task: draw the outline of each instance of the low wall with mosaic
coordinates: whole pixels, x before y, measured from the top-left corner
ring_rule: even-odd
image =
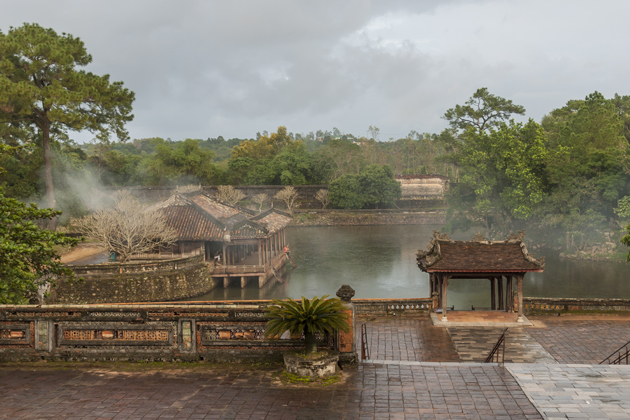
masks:
[[[415,315],[428,315],[432,309],[432,299],[428,298],[409,298],[405,299],[353,299],[352,302],[354,305],[356,316],[385,316],[390,315],[394,316]]]
[[[525,314],[541,313],[548,312],[569,312],[573,311],[578,312],[587,311],[596,312],[630,312],[630,299],[611,299],[589,298],[544,298],[524,297],[523,301]]]
[[[271,301],[220,301],[201,304],[139,304],[117,305],[28,305],[18,306],[0,305],[0,361],[63,360],[67,361],[122,360],[153,361],[208,361],[281,360],[283,351],[303,347],[303,338],[297,337],[286,339],[266,339],[263,334],[266,322],[265,309]],[[327,336],[318,337],[318,346],[340,350],[347,360],[356,360],[354,349],[352,333],[340,341],[337,337]]]
[[[161,261],[125,263],[112,263],[100,265],[78,266],[71,266],[77,277],[83,277],[83,282],[70,284],[62,281],[52,292],[46,303],[79,304],[141,302],[154,302],[178,300],[194,297],[208,292],[219,284],[222,280],[213,279],[202,255],[192,257]]]

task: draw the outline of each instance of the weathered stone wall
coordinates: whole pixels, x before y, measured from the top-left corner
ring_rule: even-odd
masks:
[[[423,212],[379,210],[334,210],[324,211],[320,210],[318,211],[305,211],[295,212],[293,216],[292,226],[339,226],[348,225],[352,226],[373,225],[441,224],[445,223],[445,211],[427,211]]]
[[[159,302],[184,299],[200,295],[208,292],[218,284],[219,280],[213,280],[202,255],[192,257],[163,261],[139,263],[112,263],[99,265],[79,266],[71,266],[76,275],[85,279],[80,283],[68,283],[61,280],[48,299],[48,303],[82,304],[91,303]]]
[[[432,298],[406,298],[402,299],[352,299],[356,316],[381,316],[394,315],[398,316],[405,315],[428,315],[432,310]]]
[[[281,360],[283,351],[304,347],[302,339],[266,339],[263,334],[267,320],[264,310],[271,301],[219,301],[202,304],[55,305],[26,305],[20,306],[0,305],[0,361],[73,360],[202,361]],[[336,337],[319,337],[318,347],[338,349]],[[345,360],[355,360],[357,355],[346,355]]]
[[[142,202],[152,203],[160,201],[168,198],[175,192],[177,187],[173,186],[149,187],[142,186],[140,187],[110,187],[105,190],[113,195],[115,192],[123,190],[128,191]],[[247,185],[245,186],[236,186],[235,188],[245,193],[247,197],[245,200],[249,200],[257,194],[266,194],[271,198],[278,192],[287,186],[281,185]],[[299,200],[316,202],[315,195],[321,189],[328,189],[327,185],[295,185],[294,187],[297,191],[299,195]],[[212,194],[216,193],[218,187],[214,186],[202,186],[203,191]]]
[[[523,300],[525,314],[545,312],[553,312],[555,313],[563,311],[567,312],[574,311],[591,311],[600,312],[604,311],[617,312],[630,312],[630,299],[610,299],[588,298],[546,298],[524,297]]]
[[[444,193],[449,182],[439,178],[422,180],[424,190],[420,191],[415,187],[410,188],[404,187],[402,199],[396,201],[396,207],[401,208],[412,209],[443,208],[447,206],[444,200]],[[152,187],[110,187],[105,189],[105,194],[113,197],[117,191],[125,190],[129,192],[140,201],[147,204],[154,203],[164,200],[171,196],[176,190],[175,186]],[[320,189],[327,190],[328,185],[294,185],[299,195],[296,201],[296,209],[314,210],[321,209],[321,203],[314,197]],[[268,195],[271,202],[266,203],[265,207],[270,206],[272,201],[275,208],[285,209],[284,201],[272,199],[275,194],[286,187],[282,185],[249,185],[234,187],[246,194],[245,203],[252,200],[255,195],[263,193]],[[217,191],[217,186],[202,186],[203,191],[213,194]]]
[[[443,198],[448,188],[449,181],[447,177],[436,175],[411,175],[409,176],[396,176],[395,179],[401,184],[402,196],[402,200],[419,199],[428,199]]]
[[[267,302],[225,303],[215,305],[97,305],[72,306],[50,305],[39,307],[0,307],[0,332],[5,339],[0,341],[0,360],[46,359],[66,360],[229,360],[266,357],[271,354],[277,357],[280,350],[301,346],[301,342],[292,340],[265,340],[262,335],[265,323],[264,310]]]

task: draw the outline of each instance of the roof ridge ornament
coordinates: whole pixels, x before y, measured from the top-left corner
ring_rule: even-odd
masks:
[[[472,238],[472,241],[479,242],[487,242],[487,240],[480,232],[476,232],[478,233]]]
[[[513,233],[513,232],[508,235],[505,241],[507,242],[512,241],[523,241],[525,236],[525,231],[524,229],[520,231],[519,230],[517,234]]]

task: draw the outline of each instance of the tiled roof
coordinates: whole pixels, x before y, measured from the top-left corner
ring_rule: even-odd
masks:
[[[224,234],[223,229],[200,212],[194,206],[171,206],[160,209],[164,216],[166,224],[172,227],[177,231],[179,240],[209,240],[222,241]]]
[[[202,193],[184,194],[177,193],[163,201],[153,206],[164,214],[166,223],[176,229],[178,233],[179,240],[199,240],[222,241],[228,233],[232,239],[257,238],[263,238],[287,226],[291,220],[290,216],[282,212],[272,209],[258,215],[247,209],[209,197]]]
[[[230,205],[228,205],[223,203],[218,200],[211,198],[203,194],[197,194],[189,197],[190,200],[199,206],[208,213],[219,220],[224,219],[229,219],[229,218],[242,213],[240,210]]]
[[[435,238],[432,242],[432,247],[426,251],[419,251],[417,255],[418,265],[422,271],[431,272],[514,272],[542,271],[544,267],[544,258],[536,259],[529,255],[524,243],[519,239],[509,239],[505,241],[455,241]]]
[[[271,209],[263,213],[250,219],[250,220],[254,220],[258,223],[266,227],[266,228],[271,234],[285,227],[289,224],[292,219],[289,215],[274,209]]]

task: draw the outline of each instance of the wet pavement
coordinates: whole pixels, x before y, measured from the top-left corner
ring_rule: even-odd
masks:
[[[467,362],[484,362],[505,330],[505,328],[461,327],[457,328],[448,328],[451,339],[461,360]],[[505,343],[505,349],[500,349],[501,357],[507,363],[557,363],[553,356],[530,335],[528,329],[521,327],[513,327],[506,330]]]
[[[630,418],[630,366],[595,365],[630,338],[630,322],[626,319],[610,317],[531,317],[534,326],[514,328],[507,342],[506,361],[529,361],[534,363],[496,365],[476,363],[491,348],[503,329],[460,327],[447,328],[433,326],[428,318],[396,318],[357,320],[366,324],[372,359],[344,371],[339,382],[328,385],[294,385],[280,379],[280,365],[146,364],[32,364],[0,366],[0,419],[326,419],[525,419],[554,418]]]
[[[433,326],[429,318],[399,318],[381,318],[369,321],[357,319],[357,343],[361,343],[361,323],[365,323],[368,337],[368,348],[371,360],[394,360],[440,362],[456,362],[460,360],[446,329]]]
[[[114,364],[111,368],[85,369],[78,367],[63,369],[0,369],[0,418],[13,419],[277,419],[285,420],[312,419],[527,419],[540,419],[540,415],[509,372],[497,366],[429,366],[365,365],[345,372],[343,382],[326,386],[286,386],[277,379],[277,370],[254,369],[238,366],[196,369],[120,372]]]
[[[527,328],[528,332],[560,363],[578,363],[595,364],[601,361],[630,340],[630,319],[618,317],[598,317],[592,316],[586,317],[570,316],[562,317],[540,316],[531,318],[537,328]]]

